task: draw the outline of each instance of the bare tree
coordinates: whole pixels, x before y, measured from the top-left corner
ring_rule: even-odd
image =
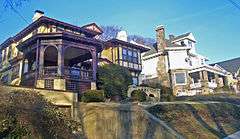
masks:
[[[13,11],[15,13],[23,20],[24,20],[24,22],[28,23],[28,22],[25,18],[21,13],[21,11],[16,10],[23,5],[25,1],[26,2],[30,0],[4,0],[2,4],[2,8],[3,8],[2,14],[0,14],[0,22],[4,21],[5,20],[1,19],[3,15],[4,11],[5,11],[9,9]]]

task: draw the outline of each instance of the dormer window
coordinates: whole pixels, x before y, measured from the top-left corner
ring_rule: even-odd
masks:
[[[188,46],[192,47],[192,41],[188,41]]]

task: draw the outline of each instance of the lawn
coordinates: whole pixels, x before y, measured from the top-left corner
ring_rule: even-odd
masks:
[[[212,103],[210,104],[176,104],[162,105],[160,104],[147,108],[148,111],[160,119],[164,121],[177,132],[185,137],[190,139],[194,138],[205,139],[209,139],[222,138],[239,130],[240,130],[240,110],[238,106],[233,104],[227,103]]]

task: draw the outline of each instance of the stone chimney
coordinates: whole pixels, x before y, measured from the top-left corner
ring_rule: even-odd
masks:
[[[167,46],[166,47],[165,34],[165,30],[163,25],[159,25],[161,26],[157,26],[156,31],[156,36],[157,44],[157,48],[159,52],[163,52]]]
[[[162,53],[159,57],[158,55],[157,70],[158,78],[158,82],[162,84],[161,85],[166,87],[170,87],[170,74],[168,72],[169,69],[166,67],[168,66],[167,63],[166,58],[167,60],[167,53],[164,52],[166,47],[167,47],[166,41],[165,38],[165,30],[163,25],[161,25],[156,28],[157,45],[158,52],[162,52]]]
[[[33,22],[37,20],[41,17],[44,16],[44,12],[39,10],[36,10],[34,15],[32,19],[33,21]]]

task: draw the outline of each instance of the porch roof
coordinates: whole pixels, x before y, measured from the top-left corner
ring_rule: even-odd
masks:
[[[96,39],[84,37],[81,37],[81,36],[70,33],[64,32],[61,32],[57,33],[47,33],[37,34],[23,42],[16,47],[21,51],[24,51],[22,50],[27,48],[24,46],[29,46],[26,44],[30,44],[36,42],[38,38],[57,39],[59,38],[63,40],[69,39],[73,41],[77,41],[79,42],[91,44],[91,46],[94,46],[97,50],[97,52],[100,52],[102,49],[103,43],[100,41]]]
[[[189,73],[192,73],[202,71],[207,71],[218,74],[223,76],[227,76],[228,72],[224,70],[219,69],[215,67],[208,65],[203,65],[205,66],[198,67],[190,70]]]

